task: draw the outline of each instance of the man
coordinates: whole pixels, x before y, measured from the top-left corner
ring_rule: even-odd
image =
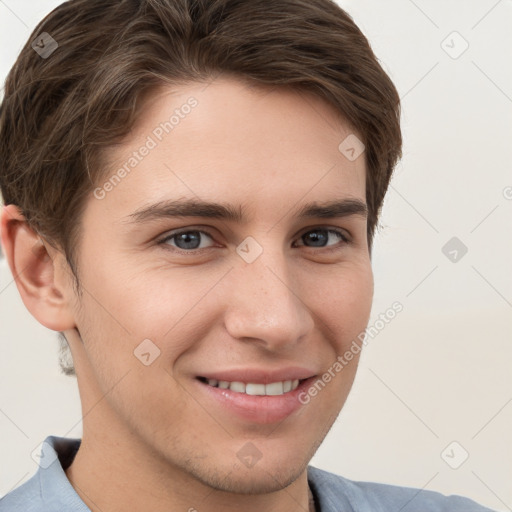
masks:
[[[380,484],[355,482],[308,465],[342,408],[354,379],[362,342],[359,337],[368,323],[373,295],[371,245],[383,198],[401,150],[399,95],[352,19],[330,0],[201,1],[169,0],[70,0],[40,22],[8,77],[0,118],[1,185],[4,202],[1,219],[2,246],[25,306],[43,326],[64,334],[72,354],[83,409],[83,436],[80,441],[49,436],[41,449],[44,460],[37,474],[0,501],[0,510],[193,511],[462,511],[488,511],[466,498]],[[354,347],[352,359],[342,366],[337,357]]]

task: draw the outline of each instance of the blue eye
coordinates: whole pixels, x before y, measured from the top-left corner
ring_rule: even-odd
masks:
[[[331,246],[328,243],[330,234],[334,234],[338,239],[345,243],[349,243],[349,240],[342,232],[338,230],[323,228],[317,228],[304,233],[300,238],[304,243],[308,241],[314,244],[307,247],[326,247]]]
[[[201,246],[201,239],[202,235],[206,235],[207,237],[211,239],[210,235],[204,231],[198,230],[190,230],[188,231],[184,231],[172,234],[173,235],[168,236],[159,242],[161,244],[166,244],[170,240],[174,240],[177,248],[184,251],[188,251],[200,249],[205,248],[204,246]]]

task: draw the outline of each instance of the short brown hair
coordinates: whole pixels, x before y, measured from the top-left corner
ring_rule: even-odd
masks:
[[[32,228],[54,247],[64,252],[79,292],[78,263],[81,219],[86,200],[105,175],[100,158],[103,149],[122,140],[134,124],[143,96],[163,84],[180,84],[210,80],[223,73],[237,76],[256,85],[284,86],[311,93],[326,100],[360,136],[365,146],[366,170],[366,198],[369,212],[367,232],[370,250],[381,207],[394,167],[401,156],[400,103],[396,88],[377,60],[367,40],[348,14],[332,0],[70,0],[57,7],[37,25],[7,77],[4,98],[0,108],[0,184],[4,203],[17,205]],[[31,44],[46,32],[59,46],[44,59]]]

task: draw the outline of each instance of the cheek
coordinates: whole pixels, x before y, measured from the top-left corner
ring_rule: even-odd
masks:
[[[208,301],[202,300],[218,277],[211,275],[204,279],[191,279],[190,273],[166,272],[145,268],[136,272],[119,266],[111,272],[104,266],[85,282],[84,305],[80,321],[86,333],[86,349],[94,365],[102,374],[106,383],[110,383],[131,368],[137,371],[146,367],[136,356],[149,352],[150,365],[171,371],[173,361],[186,351],[203,332],[203,323],[209,318]]]
[[[339,353],[356,338],[366,328],[370,315],[373,298],[373,275],[369,261],[362,262],[328,270],[326,276],[318,277],[315,286],[312,281],[309,287],[312,307],[320,319],[319,328],[327,339],[331,339]]]
[[[345,292],[340,300],[344,312],[343,317],[346,323],[353,328],[357,328],[360,331],[366,328],[370,315],[373,299],[373,293],[374,287],[372,271],[370,265],[360,268],[358,272],[354,274],[353,278],[345,281]]]
[[[170,403],[174,411],[184,407],[183,394],[179,385],[173,377],[173,362],[191,341],[190,336],[183,335],[186,324],[184,319],[174,328],[177,321],[184,316],[188,308],[184,300],[170,293],[165,294],[165,289],[155,290],[151,283],[140,278],[122,282],[110,278],[101,285],[100,279],[93,285],[92,280],[84,284],[84,298],[78,324],[93,382],[89,382],[90,389],[99,396],[104,396],[112,408],[130,421],[134,429],[137,423],[133,418],[140,417],[143,410],[152,415],[154,424],[168,425],[177,419],[169,415]],[[165,343],[162,336],[167,332],[166,340],[172,339],[172,343]]]
[[[322,346],[320,358],[322,362],[322,373],[309,391],[309,397],[305,397],[318,408],[316,412],[317,418],[338,416],[350,392],[356,375],[358,364],[363,347],[360,335],[364,333],[370,315],[373,296],[373,277],[370,265],[365,265],[347,268],[330,279],[328,285],[323,287],[323,293],[316,296],[317,325],[326,341]]]

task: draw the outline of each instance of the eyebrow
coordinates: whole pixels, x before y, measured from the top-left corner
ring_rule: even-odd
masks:
[[[209,202],[193,199],[184,199],[180,200],[164,200],[138,209],[125,218],[124,223],[135,224],[145,223],[161,219],[177,217],[198,217],[218,219],[241,223],[245,220],[242,206]],[[365,218],[369,215],[366,203],[358,199],[348,199],[319,202],[306,203],[296,214],[299,219],[316,218],[339,218],[357,215]]]

